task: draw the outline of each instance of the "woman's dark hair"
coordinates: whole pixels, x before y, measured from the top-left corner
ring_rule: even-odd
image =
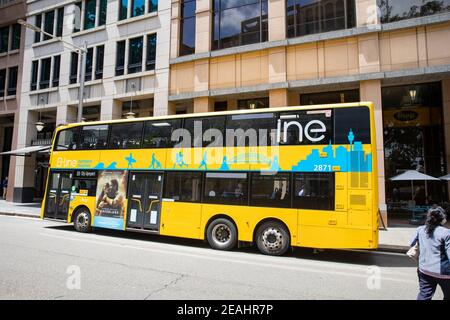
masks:
[[[425,225],[425,229],[427,234],[430,238],[433,237],[434,232],[437,227],[441,225],[443,218],[440,211],[438,210],[431,210],[427,216],[427,217]]]

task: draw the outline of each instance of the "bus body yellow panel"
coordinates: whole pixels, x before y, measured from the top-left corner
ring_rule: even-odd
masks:
[[[161,211],[160,234],[168,236],[182,237],[196,239],[203,239],[204,234],[201,230],[201,219],[202,205],[200,204],[180,202],[169,202],[163,200]]]

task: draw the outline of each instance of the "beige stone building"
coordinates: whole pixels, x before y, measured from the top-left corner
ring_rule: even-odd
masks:
[[[18,19],[23,19],[26,14],[26,0],[0,0],[0,152],[10,151],[13,146],[17,143],[17,125],[19,117],[20,96],[22,79],[24,36],[24,30],[17,22]],[[12,188],[14,177],[15,157],[5,155],[0,157],[0,178],[2,183],[7,176],[9,179],[9,200],[12,196]]]
[[[206,0],[188,1],[172,0],[172,9],[169,112],[196,112],[343,102],[369,100],[375,102],[376,110],[377,144],[379,164],[379,196],[380,208],[385,217],[388,210],[392,219],[402,218],[401,211],[411,194],[410,183],[390,183],[389,178],[407,169],[414,169],[436,176],[447,174],[447,164],[450,159],[450,1],[441,1],[438,6],[434,1],[405,0],[399,1],[365,0],[328,0],[318,1],[284,0],[212,1]],[[413,193],[417,203],[448,201],[447,187],[440,183],[417,182]],[[425,200],[425,189],[429,198]]]

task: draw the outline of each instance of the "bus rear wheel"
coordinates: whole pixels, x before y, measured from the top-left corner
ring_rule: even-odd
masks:
[[[280,256],[286,253],[290,246],[290,238],[289,233],[286,227],[282,224],[278,222],[274,221],[267,221],[259,226],[256,232],[256,243],[258,248],[263,254],[267,255]]]
[[[91,222],[91,215],[88,209],[86,208],[81,208],[76,211],[73,221],[74,221],[74,227],[76,231],[84,233],[88,233],[92,231]]]
[[[214,249],[220,250],[224,250],[224,251],[233,249],[237,243],[237,230],[234,224],[230,220],[223,218],[218,218],[210,223],[207,229],[207,239],[210,246]]]

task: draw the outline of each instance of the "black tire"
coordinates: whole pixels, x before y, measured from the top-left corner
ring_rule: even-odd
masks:
[[[234,224],[229,220],[225,218],[218,218],[211,222],[208,226],[206,233],[207,239],[210,246],[214,249],[220,250],[224,250],[224,251],[233,249],[236,245],[238,240],[237,235],[237,230]]]
[[[76,211],[74,215],[73,221],[74,223],[74,227],[76,231],[84,233],[88,233],[92,231],[91,222],[91,216],[90,211],[86,208],[81,208]]]
[[[284,255],[290,247],[290,235],[288,229],[282,224],[276,221],[267,221],[260,225],[257,230],[255,235],[256,241],[257,246],[261,253],[266,255],[279,256]]]

